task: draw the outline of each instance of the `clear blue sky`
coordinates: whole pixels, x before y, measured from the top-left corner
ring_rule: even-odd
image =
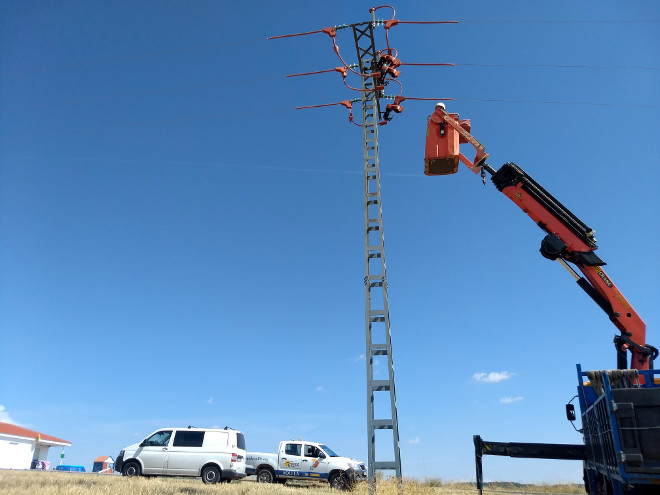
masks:
[[[288,79],[284,75],[339,66],[326,34],[266,42],[267,37],[368,20],[373,2],[68,2],[3,1],[0,12],[0,419],[71,440],[65,462],[87,466],[163,426],[232,426],[245,432],[249,450],[272,451],[281,439],[301,438],[324,442],[342,454],[366,460],[362,136],[342,107],[297,111],[293,107],[355,98],[335,73]],[[433,102],[412,102],[380,133],[384,225],[403,470],[405,476],[473,480],[473,433],[494,441],[579,443],[581,439],[564,417],[564,404],[576,393],[575,363],[592,369],[615,368],[614,326],[559,265],[537,253],[543,233],[489,182],[486,187],[464,167],[454,177],[423,176],[424,134]],[[404,63],[458,63],[457,67],[402,67],[404,96],[456,98],[447,108],[471,119],[473,134],[485,144],[495,168],[510,160],[521,166],[595,231],[607,272],[648,324],[648,343],[660,345],[658,245],[660,94],[658,9],[653,1],[622,2],[398,2],[398,20],[459,20],[458,26],[399,25],[391,30],[390,41]],[[580,481],[580,463],[486,458],[486,479],[521,481]],[[356,61],[351,33],[342,30],[336,39],[347,61]],[[505,379],[489,383],[475,379],[485,373]]]

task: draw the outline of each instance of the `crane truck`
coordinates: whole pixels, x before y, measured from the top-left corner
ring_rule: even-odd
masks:
[[[597,248],[593,230],[580,220],[516,164],[507,162],[497,171],[487,164],[488,155],[483,145],[471,135],[471,120],[461,120],[458,114],[447,112],[443,103],[438,103],[433,114],[428,117],[425,156],[425,175],[431,176],[455,174],[461,162],[481,177],[485,185],[487,172],[497,189],[508,197],[545,232],[540,249],[542,256],[559,262],[575,279],[580,288],[601,308],[619,331],[614,340],[618,369],[585,371],[577,364],[578,394],[584,445],[488,442],[474,435],[477,487],[481,493],[483,483],[482,456],[486,454],[533,458],[572,459],[583,461],[585,489],[589,495],[632,495],[660,493],[660,370],[653,369],[653,361],[658,355],[658,349],[646,343],[646,327],[644,322],[602,268],[606,263],[594,252]],[[460,143],[470,143],[476,150],[476,157],[471,161],[460,153]],[[566,405],[566,417],[572,422],[576,419],[574,406],[570,403]]]

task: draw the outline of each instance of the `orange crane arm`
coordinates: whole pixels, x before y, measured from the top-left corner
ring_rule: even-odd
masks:
[[[628,368],[626,350],[631,352],[630,369],[645,370],[652,366],[652,360],[658,356],[658,349],[646,344],[646,326],[644,322],[602,268],[605,263],[594,252],[597,248],[594,232],[518,166],[513,163],[504,164],[497,172],[485,162],[488,157],[483,145],[469,133],[469,121],[458,121],[458,114],[449,114],[438,104],[435,111],[428,119],[425,166],[425,175],[442,175],[455,173],[459,159],[475,173],[480,172],[485,184],[485,171],[492,175],[491,179],[500,192],[506,195],[547,234],[541,244],[540,252],[546,258],[559,261],[575,279],[580,287],[603,309],[620,333],[615,339],[617,354],[617,367],[623,369]],[[459,136],[461,142],[472,144],[478,152],[472,163],[458,151]],[[574,264],[583,276],[579,275],[568,263]]]
[[[631,350],[631,368],[640,370],[649,369],[649,358],[654,358],[654,348],[646,345],[646,326],[644,322],[602,268],[605,263],[594,252],[597,248],[594,232],[515,164],[507,163],[492,175],[491,179],[498,189],[508,197],[542,229],[546,232],[540,251],[543,256],[552,260],[559,260],[562,264],[574,277],[580,286],[605,312],[621,333],[616,342],[620,357],[617,367],[628,368],[625,359],[625,350]],[[576,266],[583,276],[579,277],[567,262]]]

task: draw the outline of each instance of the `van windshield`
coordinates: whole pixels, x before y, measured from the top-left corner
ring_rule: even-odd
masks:
[[[325,452],[331,457],[341,457],[326,445],[320,445],[320,448]]]
[[[155,433],[148,438],[143,441],[143,446],[167,446],[169,442],[171,436],[172,430],[168,431],[160,431]]]

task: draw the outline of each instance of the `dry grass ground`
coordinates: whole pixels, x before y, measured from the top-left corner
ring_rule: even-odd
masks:
[[[204,485],[200,479],[166,478],[126,478],[119,476],[76,473],[32,471],[0,471],[0,494],[5,495],[203,495],[207,494],[222,495],[335,495],[339,492],[330,489],[327,484],[301,483],[295,486],[274,484],[265,485],[246,480],[228,484]],[[424,482],[408,480],[404,482],[404,495],[476,495],[477,491],[472,483],[444,483],[439,480],[428,480]],[[582,485],[525,485],[498,483],[484,490],[484,494],[513,493],[538,494],[543,493],[584,494]],[[383,481],[378,484],[377,495],[397,495],[396,483]],[[368,489],[365,483],[353,490],[352,495],[368,495]]]

